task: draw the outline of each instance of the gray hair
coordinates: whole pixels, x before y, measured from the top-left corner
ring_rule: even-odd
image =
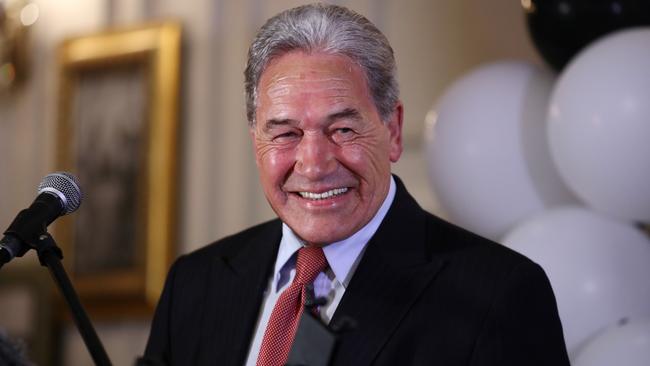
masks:
[[[278,14],[267,21],[259,31],[249,49],[247,66],[245,72],[245,83],[247,118],[252,127],[255,123],[255,115],[257,104],[257,90],[260,77],[267,66],[272,60],[297,49],[308,53],[322,52],[347,56],[361,67],[364,72],[370,92],[380,116],[385,121],[389,119],[399,98],[399,93],[396,77],[396,69],[393,51],[385,36],[365,17],[344,7],[318,3],[293,8]]]

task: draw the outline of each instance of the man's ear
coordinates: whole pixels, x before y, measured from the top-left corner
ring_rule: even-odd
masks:
[[[251,125],[253,126],[249,126],[249,135],[251,139],[251,144],[255,158],[256,165],[259,167],[259,163],[257,151],[256,134],[255,125]]]
[[[403,150],[402,136],[403,114],[403,105],[401,101],[398,101],[390,118],[387,122],[387,126],[389,130],[390,136],[390,145],[389,154],[390,160],[394,163],[398,161],[400,157]]]

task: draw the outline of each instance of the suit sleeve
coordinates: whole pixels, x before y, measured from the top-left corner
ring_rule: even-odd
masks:
[[[550,284],[542,268],[533,262],[526,261],[518,265],[509,276],[500,293],[496,296],[487,317],[472,354],[470,365],[475,366],[569,366],[568,358],[555,298]]]
[[[156,308],[149,337],[144,355],[139,362],[139,364],[146,365],[167,365],[171,364],[171,352],[170,348],[171,342],[171,334],[170,330],[171,322],[171,312],[176,274],[179,261],[176,261],[169,271],[162,294]]]

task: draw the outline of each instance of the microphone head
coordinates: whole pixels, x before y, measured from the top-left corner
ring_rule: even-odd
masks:
[[[72,174],[65,172],[55,172],[44,177],[38,187],[38,194],[45,193],[53,194],[60,198],[63,205],[63,211],[61,215],[64,215],[72,212],[79,208],[82,201],[83,195],[77,180]]]

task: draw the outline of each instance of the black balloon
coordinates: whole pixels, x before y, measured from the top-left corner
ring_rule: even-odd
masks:
[[[619,29],[636,26],[650,25],[650,0],[522,0],[522,4],[526,13],[528,28],[535,45],[542,56],[553,68],[559,71],[570,61],[572,57],[592,41],[606,34]]]

